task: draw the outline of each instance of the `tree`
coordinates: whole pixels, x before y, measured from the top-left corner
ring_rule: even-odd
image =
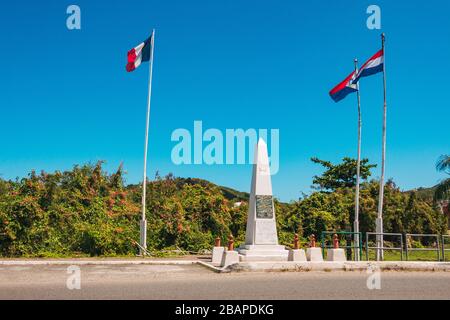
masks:
[[[450,178],[447,178],[442,181],[437,187],[435,191],[434,197],[436,201],[447,200],[449,199],[450,195]],[[436,168],[438,171],[446,173],[448,175],[450,175],[450,156],[448,155],[442,155],[439,159],[436,165]]]
[[[357,160],[347,157],[343,158],[342,163],[335,165],[328,161],[322,160],[315,157],[310,160],[321,165],[327,170],[320,176],[314,176],[313,179],[314,188],[324,191],[334,191],[340,188],[352,188],[356,186],[357,164]],[[361,159],[360,176],[362,180],[365,180],[371,176],[371,169],[377,166],[373,164],[369,164],[369,159]]]

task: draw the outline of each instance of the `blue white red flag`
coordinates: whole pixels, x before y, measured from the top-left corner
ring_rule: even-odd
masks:
[[[369,76],[384,71],[384,50],[382,49],[379,51],[364,64],[360,69],[354,81],[354,83],[358,82],[360,78]]]
[[[152,36],[150,36],[147,40],[141,43],[137,46],[129,51],[127,57],[128,55],[128,62],[126,66],[127,73],[128,72],[130,72],[134,70],[141,65],[142,62],[145,62],[150,60],[151,56]]]
[[[329,92],[331,98],[336,102],[338,102],[343,99],[349,94],[357,91],[358,90],[357,86],[358,85],[353,82],[355,81],[356,73],[354,70],[348,77]]]

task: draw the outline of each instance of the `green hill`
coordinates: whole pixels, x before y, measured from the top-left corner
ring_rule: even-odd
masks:
[[[215,188],[219,189],[224,198],[230,201],[236,201],[234,202],[243,201],[248,201],[249,197],[249,193],[240,191],[227,187],[215,184],[207,180],[202,179],[198,178],[185,178],[177,177],[175,179],[177,188],[182,189],[184,185],[192,185],[190,186],[198,185],[205,188]],[[129,185],[128,188],[133,189],[139,187],[141,185]]]
[[[421,187],[416,189],[405,191],[405,194],[411,194],[412,192],[416,192],[416,195],[418,198],[419,199],[427,201],[432,201],[436,188],[436,186],[428,188]]]
[[[234,201],[248,201],[249,197],[249,193],[240,191],[227,187],[215,184],[209,181],[197,178],[178,178],[179,181],[177,186],[181,187],[185,184],[194,185],[198,184],[204,187],[216,187],[220,190],[222,194],[227,200]]]

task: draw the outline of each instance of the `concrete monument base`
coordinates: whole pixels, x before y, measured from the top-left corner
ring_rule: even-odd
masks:
[[[224,247],[213,247],[212,254],[212,264],[215,264],[220,265],[222,261],[222,259],[225,249]]]
[[[221,267],[226,267],[233,264],[239,263],[239,255],[237,251],[225,251],[223,254],[221,263]]]
[[[347,260],[346,257],[345,250],[343,249],[339,249],[339,248],[337,249],[328,249],[327,252],[327,261],[338,261],[343,262]]]
[[[288,252],[283,245],[242,245],[239,249],[240,257],[240,261],[287,261],[288,257]]]
[[[305,252],[303,249],[293,249],[289,251],[288,257],[288,261],[306,262],[307,260]]]
[[[308,261],[315,262],[321,262],[323,261],[322,250],[321,248],[311,247],[313,248],[307,248],[306,256]]]

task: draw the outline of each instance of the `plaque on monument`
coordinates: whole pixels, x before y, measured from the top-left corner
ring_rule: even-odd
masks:
[[[272,219],[273,217],[273,199],[271,195],[256,195],[256,218],[261,219]]]

